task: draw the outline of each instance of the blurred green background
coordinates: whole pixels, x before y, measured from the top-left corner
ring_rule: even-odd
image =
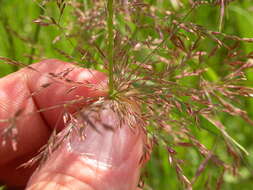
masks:
[[[69,53],[73,52],[73,48],[66,39],[54,44],[52,42],[60,32],[56,27],[41,27],[33,22],[43,11],[33,0],[0,0],[0,56],[7,57],[28,64],[44,58],[58,58],[64,60],[68,60],[66,57],[58,53],[55,49],[55,47]],[[221,113],[220,118],[224,125],[227,126],[230,135],[243,145],[250,154],[244,158],[243,166],[240,170],[240,176],[236,177],[227,172],[224,177],[224,184],[221,189],[228,190],[249,190],[253,189],[253,178],[252,174],[253,158],[253,130],[251,126],[238,117],[232,117]],[[167,151],[158,146],[153,152],[151,159],[144,172],[144,177],[147,184],[146,189],[165,190],[169,189],[174,190],[184,189],[177,179],[175,170],[171,167],[168,161]],[[253,0],[234,0],[226,9],[224,20],[223,32],[229,34],[237,35],[243,37],[253,38]],[[219,26],[219,18],[220,8],[216,6],[202,5],[191,14],[189,20],[195,23],[206,27],[211,30],[217,31]],[[184,169],[186,176],[193,176],[198,166],[202,159],[194,150],[186,150],[182,149],[178,151],[186,161]],[[162,0],[146,0],[145,2],[156,6],[166,10],[173,11],[183,12],[189,8],[188,1],[184,0],[180,1],[176,0],[160,1]],[[195,184],[193,189],[203,189],[205,181],[209,178],[213,180],[212,176],[218,176],[221,172],[210,164],[208,167],[208,171],[201,175]],[[214,77],[219,75],[224,69],[224,65],[218,63],[223,59],[224,54],[220,53],[208,61],[211,63]],[[198,137],[203,144],[208,145],[212,144],[214,138],[205,131],[197,131],[195,135]],[[0,76],[3,77],[8,74],[17,70],[16,66],[0,64]],[[253,99],[247,99],[242,106],[246,109],[252,119],[253,117]],[[62,18],[66,23],[74,17],[71,12],[67,7]],[[253,51],[253,44],[245,43],[242,47],[242,51],[249,52]],[[251,69],[247,74],[249,86],[253,86],[253,74]],[[52,6],[49,10],[51,15],[59,15],[58,11],[55,11],[57,6]],[[217,150],[222,157],[224,150],[223,145],[219,150],[219,143]],[[205,49],[212,49],[212,44],[207,43]],[[215,180],[210,188],[215,190]],[[182,2],[183,8],[178,7],[178,2]],[[36,55],[32,58],[28,56],[32,54]],[[85,0],[81,1],[79,3],[86,3]],[[204,126],[208,124],[203,122]]]

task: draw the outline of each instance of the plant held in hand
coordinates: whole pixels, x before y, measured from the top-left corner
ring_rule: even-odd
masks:
[[[223,176],[226,172],[237,174],[242,154],[248,154],[247,150],[234,139],[230,135],[227,129],[219,118],[221,113],[239,117],[252,125],[253,123],[246,111],[240,108],[241,97],[246,99],[252,96],[253,88],[247,85],[246,71],[253,66],[252,53],[240,52],[240,46],[244,43],[253,42],[252,38],[241,38],[235,35],[228,35],[222,32],[225,7],[232,1],[211,1],[191,2],[189,11],[176,12],[160,9],[158,5],[141,1],[118,1],[108,0],[105,6],[103,1],[90,2],[90,5],[72,0],[68,1],[57,1],[57,6],[59,10],[59,19],[44,15],[34,21],[38,24],[44,26],[53,25],[61,31],[60,35],[55,38],[54,43],[65,37],[73,47],[72,55],[56,48],[58,53],[73,61],[81,63],[85,62],[87,67],[98,68],[108,73],[108,81],[93,90],[105,92],[97,96],[79,96],[75,99],[40,110],[42,112],[60,108],[64,110],[60,117],[64,121],[65,128],[59,132],[56,127],[48,142],[41,150],[37,156],[30,160],[27,164],[33,164],[38,161],[45,163],[52,153],[64,147],[69,151],[84,155],[87,163],[93,160],[94,156],[99,158],[101,162],[96,162],[99,176],[103,171],[103,167],[127,159],[127,152],[142,156],[136,156],[134,168],[138,168],[149,158],[151,150],[154,145],[162,146],[167,151],[168,161],[175,170],[178,178],[186,189],[191,189],[210,163],[221,168],[216,184],[217,190],[221,187]],[[31,95],[33,97],[55,83],[66,86],[65,95],[72,93],[82,87],[92,88],[92,83],[71,80],[67,77],[75,71],[69,67],[56,73],[50,73],[45,77],[50,81],[41,85],[41,89]],[[203,5],[220,6],[219,31],[213,31],[187,20],[193,12]],[[16,139],[17,131],[14,124],[18,117],[24,117],[22,110],[15,113],[13,118],[1,122],[9,122],[10,126],[2,132],[2,143],[4,147],[9,139],[15,151],[18,143]],[[197,151],[201,158],[201,162],[190,179],[184,172],[185,162],[189,159],[180,155],[182,148],[186,151]],[[75,15],[72,27],[62,27],[61,22],[66,7],[70,8]],[[207,61],[222,53],[226,56],[218,63],[224,65],[223,70],[217,76],[213,65]],[[136,136],[141,139],[141,146],[132,151],[125,147],[128,141],[129,136]],[[212,146],[204,145],[198,135],[204,131],[214,142]],[[221,158],[217,153],[217,141],[227,152],[225,158]],[[0,60],[7,63],[23,66],[18,62],[1,56]],[[94,142],[95,137],[104,135],[111,137]],[[39,69],[27,66],[31,71],[41,73]],[[134,186],[122,186],[117,189],[130,189]],[[111,172],[119,172],[117,166],[113,166]],[[124,179],[114,179],[120,181],[124,184]],[[111,148],[103,153],[105,147]],[[49,4],[46,0],[42,7]],[[205,46],[209,42],[211,49]],[[127,134],[122,136],[123,131]]]

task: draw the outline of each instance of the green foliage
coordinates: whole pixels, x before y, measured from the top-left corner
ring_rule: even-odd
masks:
[[[188,23],[193,23],[197,26],[189,25],[188,28],[202,26],[197,29],[202,38],[197,50],[210,53],[217,45],[217,39],[230,45],[236,41],[229,37],[213,35],[212,31],[220,31],[227,35],[243,38],[253,38],[253,4],[252,0],[234,1],[225,7],[225,12],[221,22],[221,12],[222,6],[214,1],[202,1],[207,3],[200,4],[190,11],[192,6],[188,1],[173,0],[169,1],[157,0],[146,0],[142,2],[154,8],[155,19],[141,11],[143,5],[135,3],[133,8],[137,10],[130,15],[131,19],[126,19],[120,11],[115,16],[115,27],[123,37],[124,48],[130,57],[134,57],[134,61],[143,62],[150,60],[158,64],[152,64],[152,69],[158,73],[165,70],[165,61],[157,61],[159,57],[169,60],[174,60],[176,64],[185,58],[183,54],[174,57],[165,50],[183,49],[190,46],[199,40],[197,35],[189,33],[176,25],[173,20]],[[98,18],[91,23],[76,22],[76,17],[83,18],[79,15],[73,15],[74,6],[66,6],[62,15],[60,9],[52,0],[44,6],[41,1],[21,0],[0,0],[0,56],[7,57],[28,64],[46,58],[57,58],[68,61],[75,61],[83,66],[105,71],[104,64],[105,59],[100,51],[107,55],[106,49],[107,45],[106,39],[107,35],[106,25],[99,23],[106,17],[104,3],[96,11],[102,15],[95,15],[93,19]],[[239,149],[249,151],[249,156],[243,156],[242,166],[239,170],[239,176],[234,176],[226,172],[223,178],[219,177],[224,173],[222,168],[217,169],[211,161],[206,164],[207,170],[194,179],[200,165],[205,159],[199,155],[196,148],[186,148],[191,142],[185,142],[184,146],[172,146],[178,158],[185,161],[182,165],[185,175],[196,180],[192,189],[201,189],[205,188],[215,189],[217,184],[215,178],[222,178],[225,182],[221,189],[227,190],[234,189],[250,190],[253,185],[252,176],[253,157],[252,126],[239,117],[226,113],[218,113],[217,118],[226,128],[232,138],[232,144]],[[143,178],[146,184],[145,189],[184,189],[179,181],[174,166],[169,161],[168,151],[161,146],[154,148],[151,159],[143,173]],[[215,152],[224,161],[232,164],[232,159],[226,153],[226,145],[222,141],[224,133],[217,127],[215,122],[210,122],[210,118],[201,117],[198,125],[191,121],[189,127],[195,137],[204,145]],[[188,67],[195,71],[200,65],[207,69],[203,76],[208,82],[223,83],[222,78],[231,72],[225,64],[228,52],[227,48],[220,48],[213,56],[187,60]],[[240,98],[239,107],[247,112],[253,118],[253,98]],[[190,76],[179,79],[179,85],[196,88],[199,78],[194,76]],[[162,34],[165,40],[154,45],[157,49],[144,47],[136,48],[139,43],[145,43],[149,39],[157,39]],[[0,64],[0,76],[4,76],[18,69],[16,65]],[[88,0],[79,1],[80,5],[79,9],[92,12],[94,3]],[[253,44],[242,42],[239,47],[244,55],[252,52]],[[253,81],[252,67],[246,71],[248,80],[243,83],[252,87]],[[174,119],[178,119],[178,117],[187,118],[186,112],[175,111]],[[177,96],[178,102],[190,102],[187,97]],[[179,34],[179,38],[168,40],[173,32]],[[182,70],[175,70],[169,77],[178,76]],[[115,47],[122,47],[118,43],[122,39],[114,40]],[[165,136],[166,140],[170,141],[172,137]],[[94,25],[96,24],[101,24],[100,28]],[[184,46],[179,42],[183,39]],[[130,44],[126,43],[130,38]],[[108,51],[112,51],[111,45]],[[139,66],[130,65],[134,68]],[[186,110],[183,104],[182,109]],[[151,53],[156,51],[155,55]],[[90,39],[95,36],[94,40]],[[208,180],[209,184],[205,185]]]

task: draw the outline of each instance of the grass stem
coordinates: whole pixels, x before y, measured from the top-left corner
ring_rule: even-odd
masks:
[[[114,91],[113,74],[113,66],[114,62],[113,57],[114,37],[113,28],[113,14],[114,16],[113,7],[113,0],[108,0],[107,3],[107,9],[108,15],[107,20],[108,38],[108,55],[109,69],[108,67],[109,73],[109,96],[111,96],[112,95]]]

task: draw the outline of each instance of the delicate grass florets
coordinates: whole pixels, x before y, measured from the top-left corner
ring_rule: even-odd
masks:
[[[78,132],[81,139],[85,140],[85,130],[87,126],[96,129],[88,113],[94,113],[98,121],[100,112],[108,106],[113,112],[117,114],[120,122],[118,128],[126,124],[135,132],[136,122],[143,132],[145,145],[142,161],[148,158],[153,145],[163,146],[167,151],[170,164],[175,168],[178,178],[187,189],[191,189],[198,178],[204,171],[210,162],[222,169],[221,176],[217,179],[217,190],[221,187],[223,174],[227,172],[237,173],[243,152],[248,154],[246,150],[234,139],[227,132],[228,128],[223,125],[219,118],[219,113],[225,113],[229,115],[240,117],[252,125],[253,122],[245,111],[240,108],[240,97],[248,98],[252,96],[253,89],[246,84],[245,71],[253,66],[252,59],[252,53],[240,53],[240,44],[253,41],[251,38],[241,38],[234,35],[228,35],[222,32],[225,8],[231,1],[203,1],[196,3],[192,2],[192,8],[189,12],[179,13],[167,11],[141,1],[108,1],[107,11],[102,1],[96,1],[87,6],[72,0],[70,1],[57,1],[57,5],[60,11],[59,18],[63,17],[64,10],[67,6],[71,7],[76,17],[71,27],[63,27],[51,16],[41,17],[35,21],[41,25],[56,25],[62,33],[56,39],[65,38],[70,41],[76,41],[72,55],[58,49],[57,51],[72,61],[85,62],[87,67],[100,68],[109,73],[109,93],[107,97],[101,97],[94,99],[81,99],[65,104],[64,106],[72,105],[83,101],[91,104],[73,114],[67,112],[62,115],[67,129],[59,133],[54,132],[48,142],[37,156],[27,163],[31,164],[40,160],[44,162],[52,152],[56,150],[70,135],[74,131]],[[203,4],[214,5],[220,5],[219,32],[210,30],[186,20],[192,12]],[[196,150],[202,156],[202,161],[196,169],[195,175],[190,180],[184,173],[184,164],[177,152],[181,147]],[[211,149],[199,141],[197,133],[202,130],[207,132],[227,150],[227,155],[231,160],[224,160],[215,153],[216,142]],[[225,71],[218,76],[214,74],[212,66],[207,61],[223,51],[227,56],[219,63],[225,65]],[[2,136],[6,139],[11,139],[14,150],[16,141],[15,136],[17,132],[12,122],[23,114],[18,112],[11,121],[10,127],[2,132]],[[68,72],[65,76],[54,74],[50,75],[61,80],[66,80]],[[0,60],[13,64],[22,65],[17,62],[6,58]],[[212,44],[212,50],[204,47],[206,42]],[[106,129],[111,130],[115,127],[104,125]],[[109,39],[108,44],[100,39]],[[209,123],[209,126],[203,126],[202,123]],[[146,18],[150,22],[143,22]],[[42,7],[47,5],[46,0]],[[106,23],[109,28],[105,30]]]

